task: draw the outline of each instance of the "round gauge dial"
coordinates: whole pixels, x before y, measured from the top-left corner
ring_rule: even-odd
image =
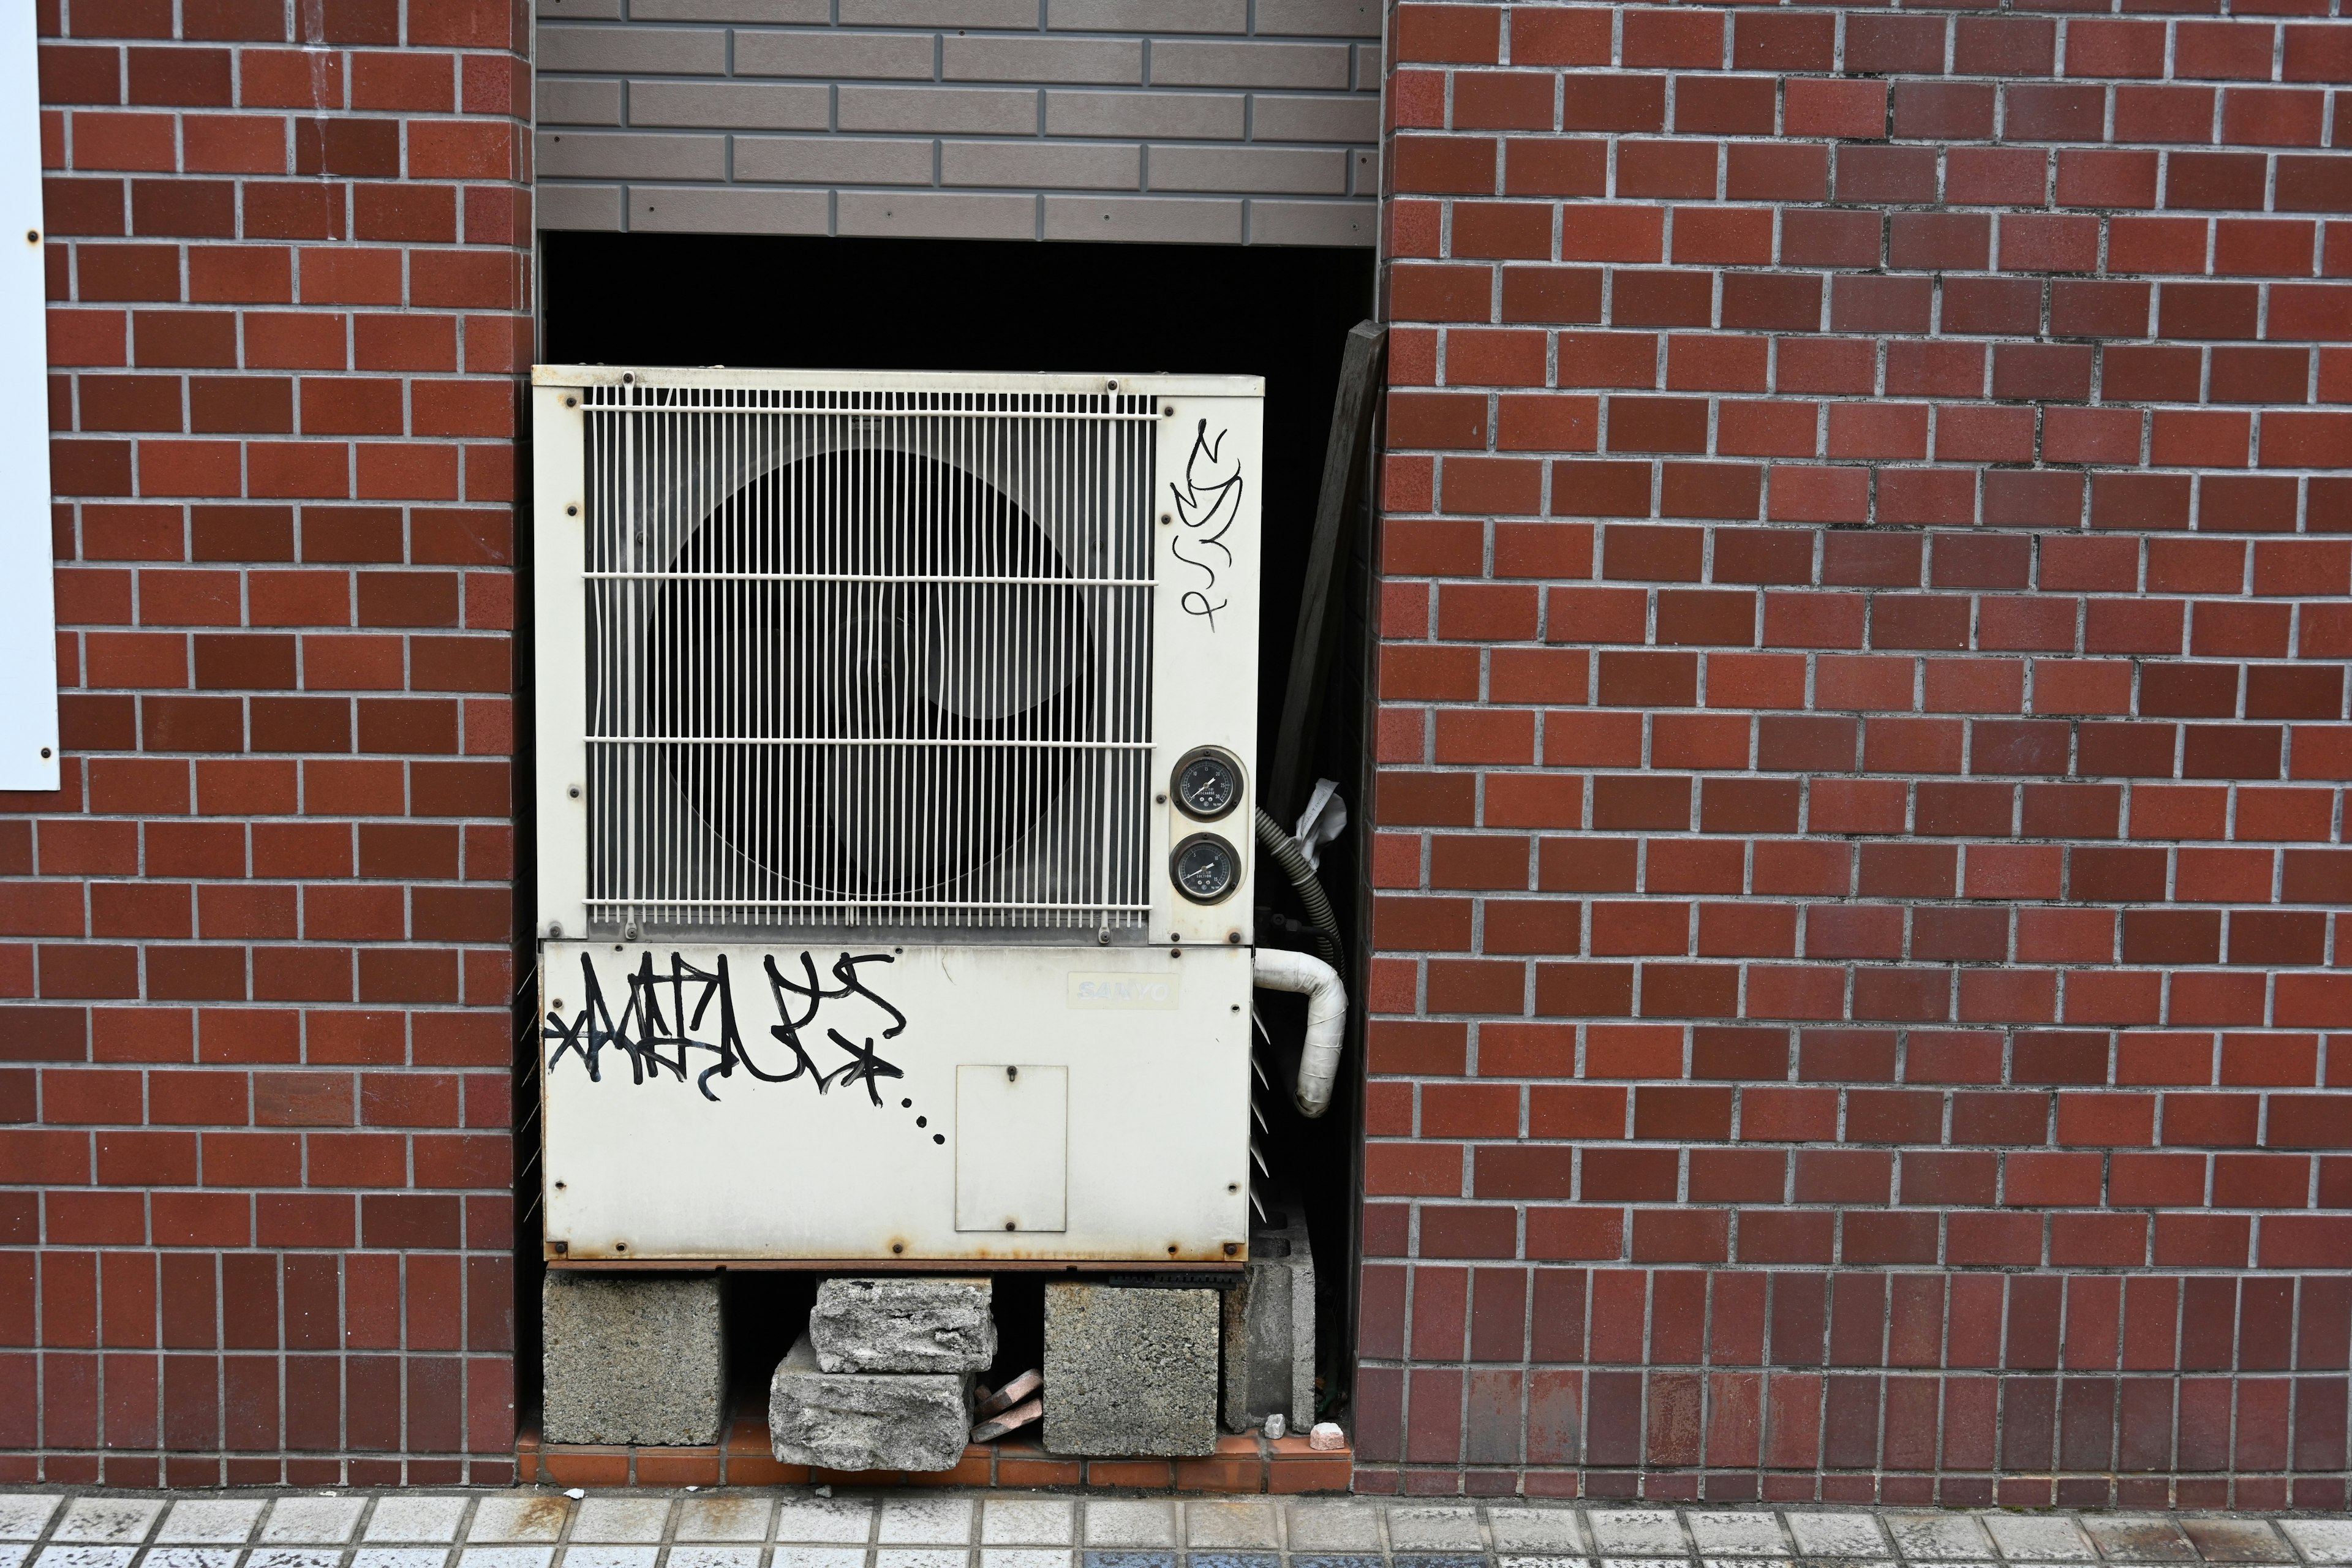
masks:
[[[1238,802],[1241,793],[1240,768],[1230,755],[1215,749],[1202,748],[1188,753],[1178,763],[1173,790],[1179,806],[1189,815],[1198,819],[1212,820],[1226,816]]]
[[[1219,902],[1232,893],[1240,879],[1240,858],[1232,846],[1214,835],[1198,834],[1181,842],[1171,855],[1171,873],[1179,892],[1192,901],[1204,904]]]

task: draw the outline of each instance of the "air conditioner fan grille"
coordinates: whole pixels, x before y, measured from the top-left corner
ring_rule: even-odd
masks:
[[[1144,918],[1150,714],[1153,399],[1122,396],[607,387],[587,395],[588,911],[596,928],[720,931],[854,927],[1131,928]]]

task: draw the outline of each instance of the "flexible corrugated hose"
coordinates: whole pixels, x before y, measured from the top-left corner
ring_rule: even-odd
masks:
[[[1311,928],[1308,933],[1323,960],[1336,969],[1342,963],[1342,948],[1335,914],[1314,870],[1291,837],[1262,806],[1255,812],[1255,834],[1262,851],[1284,871],[1297,895]]]

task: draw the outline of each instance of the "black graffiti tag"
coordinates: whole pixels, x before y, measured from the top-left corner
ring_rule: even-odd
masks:
[[[822,1070],[809,1054],[808,1034],[827,1005],[851,1002],[888,1016],[880,1038],[892,1039],[906,1028],[906,1016],[860,976],[861,966],[894,963],[891,955],[840,953],[829,969],[833,984],[824,984],[810,953],[799,953],[800,980],[788,978],[771,953],[763,965],[778,1022],[765,1031],[788,1054],[765,1060],[746,1045],[725,954],[707,972],[672,952],[667,973],[660,973],[649,950],[627,980],[628,994],[616,1019],[604,993],[591,954],[581,953],[583,1004],[570,1017],[551,1009],[545,1019],[551,1072],[569,1056],[577,1056],[593,1081],[602,1081],[607,1050],[626,1058],[635,1085],[669,1077],[693,1081],[704,1099],[717,1101],[711,1079],[731,1078],[739,1068],[761,1082],[783,1084],[806,1077],[821,1096],[841,1083],[863,1083],[874,1106],[882,1104],[877,1080],[904,1077],[900,1068],[878,1056],[870,1035],[860,1047],[828,1025],[824,1036],[850,1056],[847,1063]]]
[[[1233,550],[1222,541],[1239,515],[1244,486],[1237,458],[1229,474],[1221,472],[1220,447],[1230,431],[1209,437],[1204,418],[1197,425],[1195,440],[1188,455],[1181,478],[1169,483],[1176,516],[1182,531],[1171,540],[1170,552],[1179,562],[1203,574],[1202,586],[1183,592],[1179,604],[1186,614],[1205,618],[1213,631],[1216,613],[1227,607],[1229,599],[1210,597],[1219,590],[1220,568],[1212,552],[1228,568],[1234,564]]]

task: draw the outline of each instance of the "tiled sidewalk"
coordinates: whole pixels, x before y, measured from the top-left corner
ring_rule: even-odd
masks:
[[[1218,1500],[1016,1495],[822,1496],[804,1489],[705,1493],[396,1492],[180,1497],[0,1493],[0,1568],[1894,1568],[1895,1563],[1979,1568],[2181,1563],[2352,1565],[2352,1521],[2248,1516],[1576,1508],[1386,1503],[1372,1499]]]

